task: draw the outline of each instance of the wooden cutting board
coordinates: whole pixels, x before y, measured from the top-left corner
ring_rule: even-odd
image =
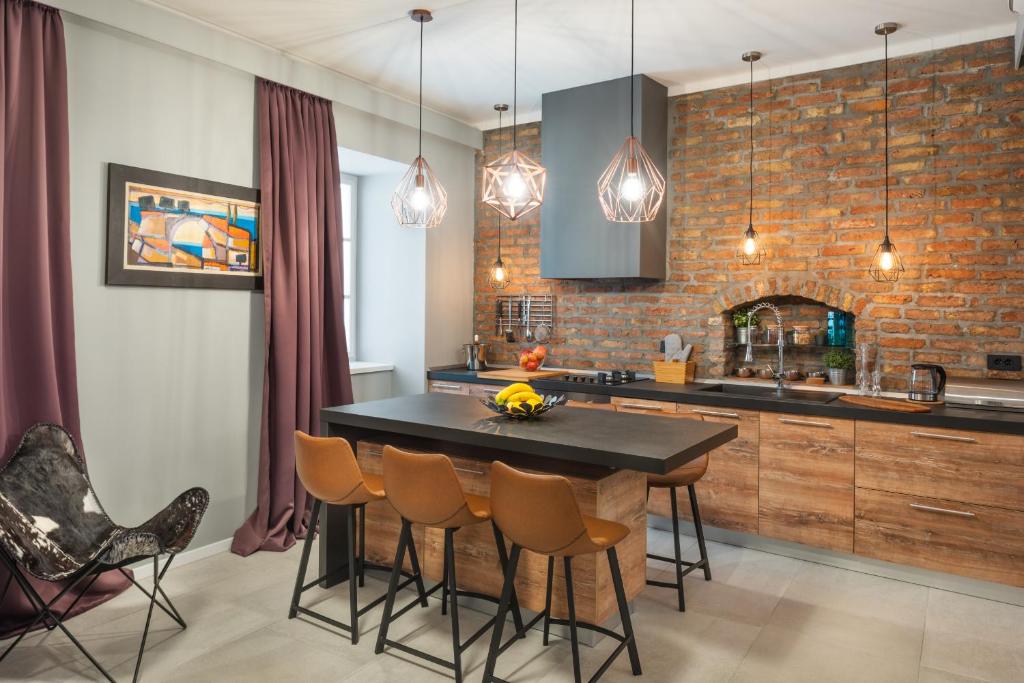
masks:
[[[500,379],[527,383],[532,380],[563,376],[568,373],[564,370],[539,370],[530,372],[519,368],[507,368],[493,371],[478,372],[477,376],[482,379]]]
[[[909,413],[923,413],[930,412],[931,408],[927,405],[923,405],[903,400],[896,400],[865,396],[855,395],[843,395],[839,400],[865,407]]]

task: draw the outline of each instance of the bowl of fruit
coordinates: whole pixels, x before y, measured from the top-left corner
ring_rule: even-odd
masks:
[[[538,370],[542,367],[546,358],[547,350],[543,345],[539,345],[522,349],[520,353],[518,362],[520,369],[530,372]]]
[[[492,398],[481,399],[482,403],[494,412],[509,419],[522,420],[528,419],[541,415],[556,406],[566,402],[565,396],[550,395],[544,396],[536,393],[530,385],[523,383],[516,383],[506,387]]]

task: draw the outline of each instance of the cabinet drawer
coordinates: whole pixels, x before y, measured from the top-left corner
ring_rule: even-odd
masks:
[[[854,421],[838,419],[764,412],[760,414],[759,449],[759,531],[762,535],[845,552],[853,552],[854,518]]]
[[[468,384],[439,380],[430,380],[428,383],[428,392],[439,393],[466,394],[470,393]]]
[[[678,404],[676,413],[680,416],[738,426],[738,435],[736,439],[710,452],[708,469],[705,475],[695,486],[703,522],[715,527],[756,534],[758,530],[758,463],[759,413],[754,411],[690,404]],[[654,489],[651,494],[648,510],[654,514],[667,516],[671,514],[668,493],[662,489]],[[692,519],[685,492],[681,491],[679,510],[680,517]]]
[[[493,398],[498,393],[502,391],[507,385],[475,384],[470,384],[468,388],[468,392],[470,395],[488,398]]]
[[[1024,586],[1024,513],[948,500],[921,497],[857,488],[855,550],[859,555],[1018,586]]]
[[[617,409],[613,403],[599,403],[591,401],[575,400],[568,400],[565,405],[569,407],[585,408],[610,411],[616,411]]]
[[[676,404],[672,402],[642,399],[637,399],[612,396],[611,402],[619,412],[626,412],[655,414],[662,413],[671,416],[676,416]]]
[[[1018,436],[905,425],[883,424],[863,421],[858,423],[856,448],[857,485],[861,487],[1020,510],[1024,510],[1024,437]]]

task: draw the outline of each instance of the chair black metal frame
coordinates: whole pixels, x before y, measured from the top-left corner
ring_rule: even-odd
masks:
[[[313,542],[323,503],[317,498],[313,506],[307,534],[304,544],[298,572],[288,615],[289,619],[294,618],[300,613],[350,633],[351,644],[357,644],[360,636],[358,621],[360,617],[386,600],[388,593],[386,592],[359,609],[357,587],[365,586],[365,571],[369,570],[392,573],[392,567],[373,564],[365,562],[365,504],[347,505],[346,518],[348,542],[348,576],[340,579],[349,583],[350,624],[346,624],[299,604],[301,594],[333,577],[328,573],[304,584]],[[409,554],[413,573],[401,572],[406,578],[395,590],[400,590],[412,584],[416,585],[418,596],[417,602],[424,607],[428,606],[427,597],[429,593],[425,591],[419,564],[414,547]],[[356,516],[358,516],[358,535],[359,551],[356,555]]]
[[[683,581],[683,577],[699,568],[703,569],[705,581],[711,581],[711,573],[694,484],[689,484],[688,489],[696,535],[701,559],[696,562],[682,561],[681,552],[677,496],[677,487],[669,488],[671,506],[674,548],[674,557],[669,557],[648,553],[646,558],[673,564],[676,572],[676,582],[667,582],[647,579],[647,585],[676,589],[678,598],[678,608],[680,612],[685,612],[685,603]]]
[[[502,594],[483,677],[483,683],[507,683],[494,675],[497,658],[539,621],[543,618],[543,645],[549,645],[550,624],[566,626],[569,630],[572,654],[574,679],[576,683],[582,683],[579,655],[578,628],[584,628],[609,637],[618,642],[617,646],[588,681],[598,681],[624,649],[628,652],[633,676],[641,675],[642,671],[615,547],[608,548],[606,552],[610,568],[623,630],[622,634],[600,626],[576,620],[572,571],[572,557],[563,557],[567,601],[568,619],[557,619],[550,617],[555,556],[548,556],[545,609],[524,626],[518,628],[515,636],[502,644],[501,640],[505,617],[514,593],[514,583],[522,547],[513,544],[503,585]]]
[[[461,655],[499,620],[504,620],[511,610],[518,637],[525,637],[525,630],[514,589],[510,589],[505,610],[492,617],[465,641],[461,641],[459,618],[458,598],[472,598],[499,604],[500,600],[490,595],[458,589],[455,566],[454,537],[457,528],[445,528],[443,574],[442,580],[425,592],[428,596],[442,588],[442,614],[446,613],[450,603],[453,658],[453,662],[387,638],[390,625],[416,605],[415,600],[394,612],[395,596],[399,588],[398,579],[407,548],[415,557],[415,545],[412,535],[412,523],[403,518],[396,558],[392,571],[383,618],[378,633],[375,649],[375,654],[382,654],[387,646],[454,671],[455,683],[460,683],[463,679]],[[498,529],[492,524],[499,560],[504,575],[509,564],[504,539]]]

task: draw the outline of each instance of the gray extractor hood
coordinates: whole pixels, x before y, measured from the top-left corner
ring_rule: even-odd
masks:
[[[588,279],[621,278],[664,279],[666,275],[666,225],[667,197],[654,221],[643,223],[614,223],[605,219],[597,195],[597,181],[629,133],[629,101],[630,79],[626,77],[600,83],[544,94],[542,102],[541,148],[542,162],[547,169],[547,185],[541,213],[540,265],[542,278]],[[635,133],[666,179],[667,135],[667,88],[647,76],[637,74],[635,84]]]

